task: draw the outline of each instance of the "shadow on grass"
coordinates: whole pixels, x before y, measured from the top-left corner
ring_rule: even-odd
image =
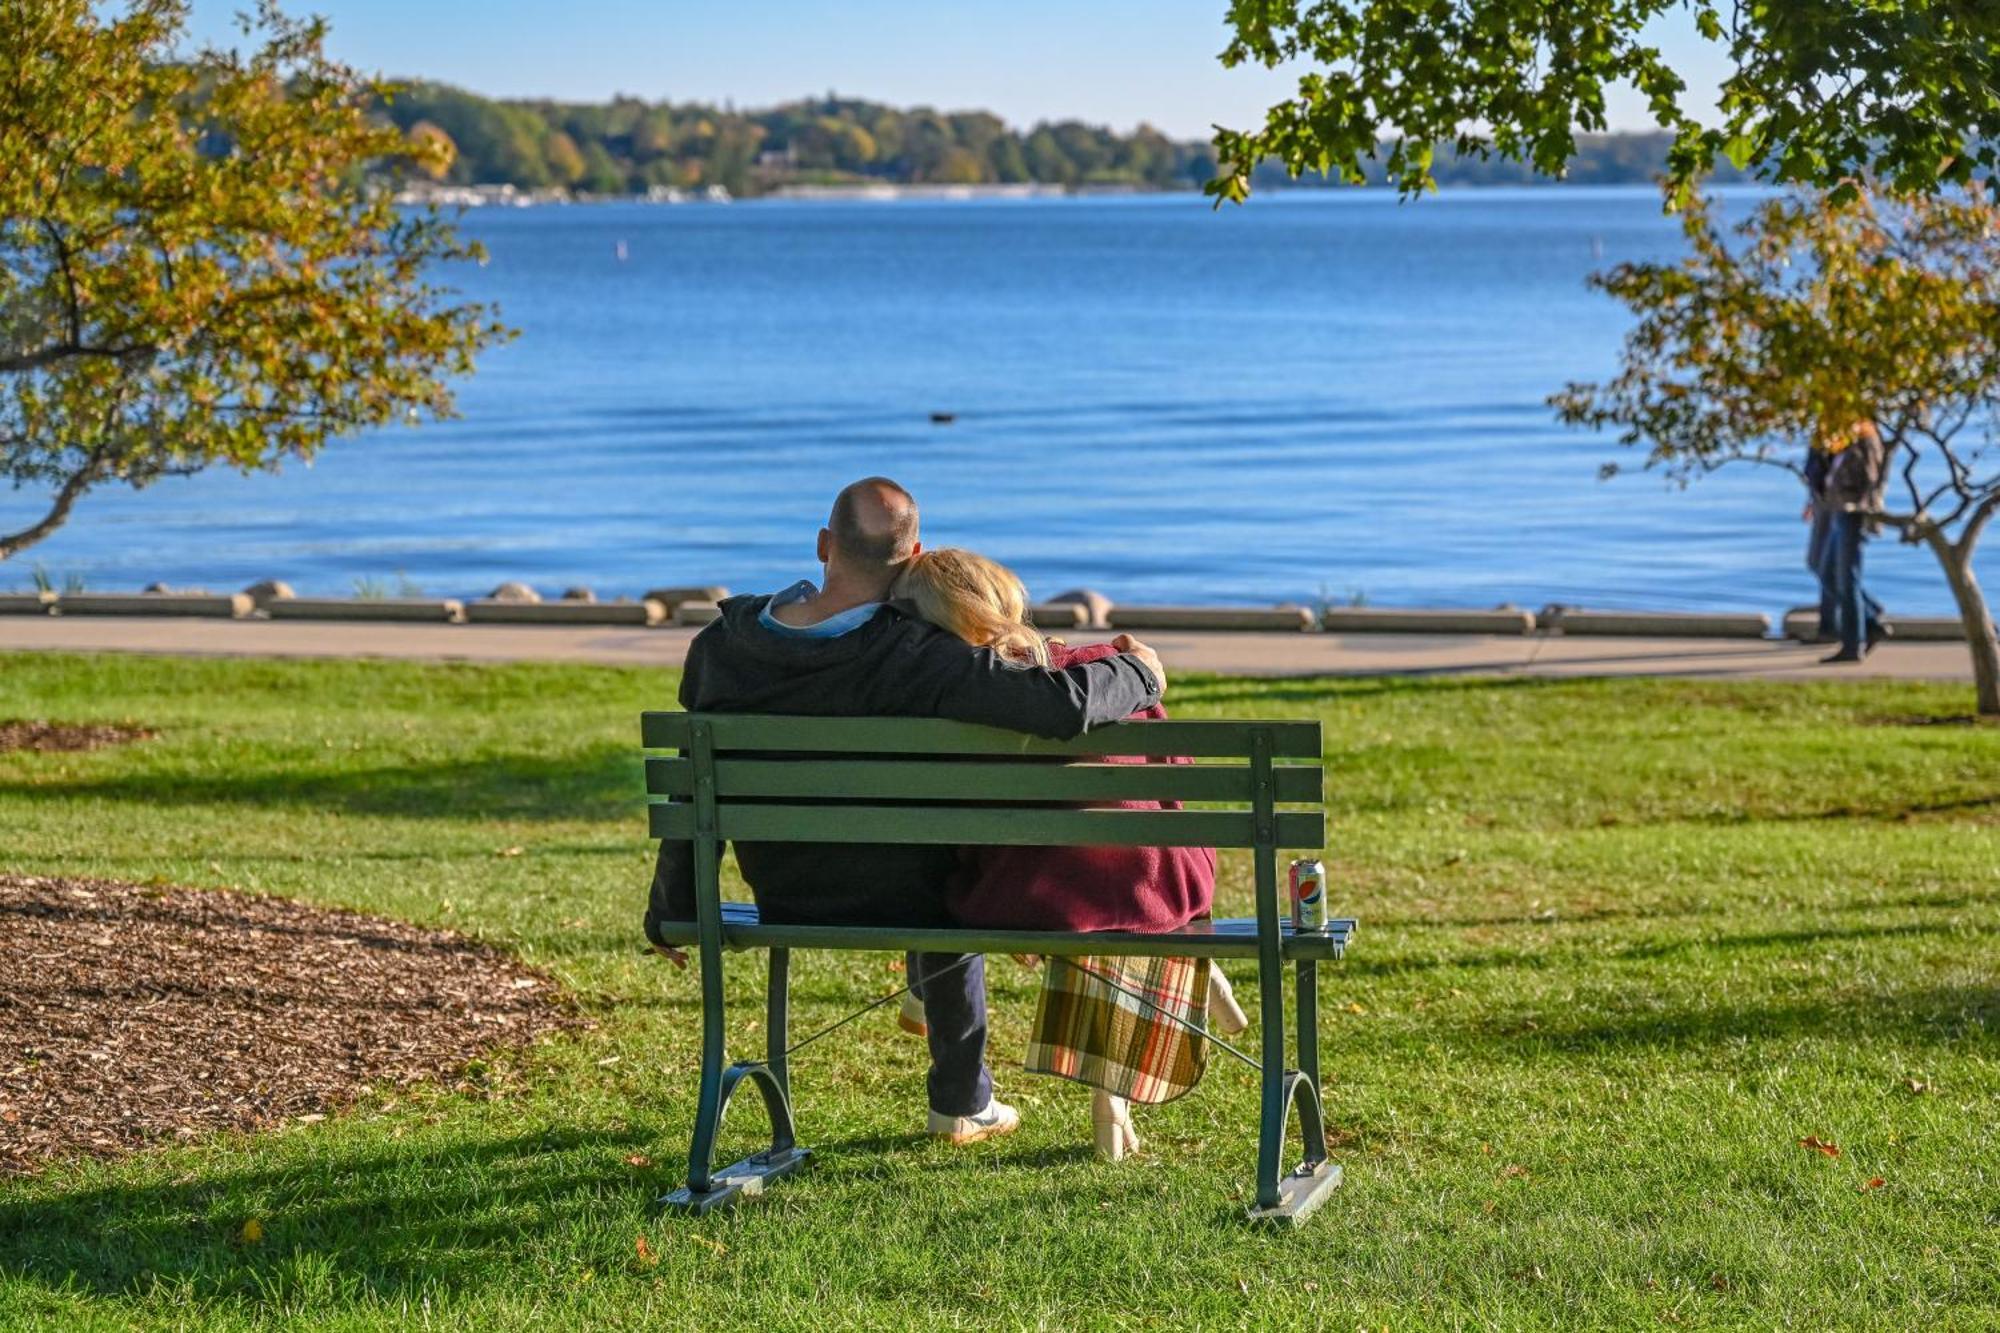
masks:
[[[1989,1042],[2000,1036],[2000,982],[1992,985],[1933,986],[1903,991],[1858,992],[1829,989],[1811,997],[1596,1015],[1581,1020],[1571,1015],[1525,1014],[1495,1015],[1472,1024],[1484,1040],[1501,1039],[1497,1047],[1528,1059],[1557,1055],[1563,1059],[1642,1048],[1694,1048],[1719,1050],[1732,1043],[1822,1038],[1853,1046],[1890,1043],[1937,1044],[1971,1040]]]
[[[567,758],[511,754],[444,762],[330,770],[314,768],[305,760],[297,768],[123,772],[100,777],[48,782],[0,779],[0,796],[17,795],[37,800],[94,800],[136,804],[156,808],[224,805],[335,810],[347,813],[445,819],[636,819],[645,799],[643,770],[637,746],[604,745]]]
[[[1862,941],[1879,941],[1936,936],[1989,935],[2000,933],[2000,923],[1923,922],[1756,932],[1699,938],[1684,938],[1623,947],[1608,956],[1627,960],[1664,958],[1709,951],[1780,949],[1796,953],[1799,949]]]
[[[154,1184],[115,1184],[46,1197],[0,1201],[0,1274],[100,1296],[226,1302],[343,1304],[370,1298],[393,1301],[415,1291],[466,1290],[517,1278],[568,1234],[602,1230],[608,1208],[624,1222],[644,1226],[656,1199],[682,1180],[684,1139],[665,1140],[649,1129],[556,1131],[410,1151],[378,1150],[312,1158],[291,1166],[184,1174]],[[812,1142],[822,1164],[871,1167],[870,1159],[890,1159],[896,1172],[970,1174],[965,1152],[934,1147],[928,1135],[877,1134]],[[996,1171],[1017,1177],[1092,1160],[1088,1142],[1072,1146],[998,1153],[978,1164],[981,1179]],[[754,1146],[763,1126],[746,1115],[717,1159],[726,1162]],[[246,1244],[242,1228],[254,1218],[262,1229],[261,1241]],[[628,1159],[649,1152],[655,1164],[636,1171]]]
[[[644,1179],[622,1160],[633,1150],[654,1147],[650,1133],[636,1129],[616,1133],[559,1131],[406,1152],[376,1151],[328,1160],[319,1156],[292,1166],[176,1177],[156,1184],[118,1184],[30,1201],[0,1200],[0,1271],[95,1294],[141,1296],[160,1284],[201,1301],[309,1296],[296,1288],[319,1276],[336,1284],[335,1298],[392,1297],[416,1288],[477,1286],[522,1263],[540,1237],[576,1225],[616,1192],[643,1198],[665,1182]],[[244,1243],[243,1224],[254,1217],[264,1232],[261,1243]]]

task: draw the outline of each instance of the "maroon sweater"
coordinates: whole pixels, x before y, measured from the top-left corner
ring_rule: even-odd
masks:
[[[1211,913],[1217,853],[1211,848],[1116,847],[999,847],[964,848],[947,890],[947,904],[953,917],[966,926],[1005,929],[1168,931]],[[1101,644],[1076,648],[1050,647],[1056,671],[1117,655],[1112,646]],[[1139,810],[1178,809],[1179,802],[1117,802],[1112,808]],[[1166,709],[1155,703],[1131,715],[1135,719],[1165,719]],[[1145,763],[1142,757],[1116,757],[1104,762]],[[1191,763],[1183,757],[1162,762]]]

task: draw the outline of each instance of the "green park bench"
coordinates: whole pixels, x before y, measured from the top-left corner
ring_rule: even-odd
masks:
[[[1340,1183],[1341,1169],[1328,1161],[1320,1094],[1315,966],[1341,957],[1356,922],[1336,919],[1320,932],[1294,932],[1277,864],[1280,848],[1320,850],[1324,843],[1320,724],[1308,721],[1137,721],[1105,726],[1065,742],[943,720],[646,712],[641,723],[645,747],[679,753],[645,760],[652,837],[693,841],[697,920],[665,928],[668,942],[699,946],[703,1010],[701,1084],[686,1185],[660,1202],[696,1214],[753,1194],[803,1166],[810,1152],[796,1141],[788,1065],[788,974],[791,949],[1255,958],[1259,968],[1262,1108],[1253,1219],[1300,1222]],[[1256,916],[1200,922],[1166,935],[764,924],[753,904],[721,901],[719,863],[728,841],[985,845],[1172,845],[1254,849]],[[752,948],[769,955],[765,1058],[725,1064],[723,954]],[[770,1147],[719,1171],[712,1165],[716,1138],[731,1097],[747,1078],[760,1090],[772,1127]],[[1288,1068],[1283,970],[1289,960],[1295,971],[1296,1059]],[[1068,804],[1119,800],[1182,801],[1202,807],[1168,811],[1094,809]],[[1286,1128],[1295,1107],[1302,1127],[1303,1163],[1281,1173]],[[1190,756],[1195,764],[1115,764],[1089,761],[1117,755]]]

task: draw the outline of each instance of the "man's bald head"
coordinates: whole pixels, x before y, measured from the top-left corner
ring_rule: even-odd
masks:
[[[834,502],[827,530],[832,549],[825,554],[828,561],[837,561],[856,575],[887,574],[909,560],[918,548],[918,507],[913,497],[900,485],[884,477],[869,477],[844,487]]]

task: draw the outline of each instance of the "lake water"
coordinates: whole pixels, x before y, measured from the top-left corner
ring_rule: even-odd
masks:
[[[1812,599],[1791,476],[1747,467],[1678,491],[1649,475],[1597,481],[1615,441],[1558,427],[1542,400],[1567,380],[1611,373],[1627,317],[1583,281],[1599,265],[1679,253],[1679,234],[1648,189],[1460,190],[1405,206],[1378,192],[1292,192],[1216,212],[1195,196],[960,202],[773,202],[680,208],[612,205],[472,212],[463,227],[491,248],[490,265],[454,271],[465,292],[498,302],[522,335],[461,386],[462,420],[335,443],[316,465],[258,477],[217,474],[89,498],[55,539],[0,569],[0,585],[24,583],[34,562],[108,590],[163,581],[229,590],[271,576],[323,594],[402,577],[434,595],[478,596],[506,578],[627,595],[670,582],[766,589],[812,573],[812,540],[835,488],[869,472],[893,475],[919,495],[929,543],[969,545],[1015,565],[1039,595],[1088,584],[1122,600],[1240,603],[1363,598],[1374,604],[1778,609]],[[1950,600],[1929,556],[1882,540],[1869,548],[1871,585],[1894,610],[1946,613]],[[0,494],[0,524],[38,511],[26,496]]]

